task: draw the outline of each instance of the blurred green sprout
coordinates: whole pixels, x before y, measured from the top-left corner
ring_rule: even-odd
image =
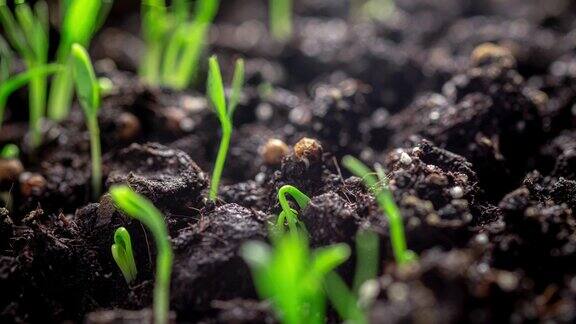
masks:
[[[269,22],[271,33],[274,38],[279,41],[284,42],[290,39],[292,35],[293,25],[293,0],[269,0]]]
[[[400,211],[394,200],[393,196],[387,185],[386,177],[382,169],[378,168],[376,173],[378,177],[375,176],[373,171],[359,160],[351,156],[345,156],[342,161],[343,165],[351,172],[362,179],[367,187],[373,192],[380,208],[386,215],[389,221],[391,242],[394,255],[396,262],[400,265],[404,265],[416,259],[415,253],[407,249],[403,221]]]
[[[111,196],[116,206],[129,216],[143,223],[151,232],[155,240],[157,252],[156,265],[156,278],[154,290],[153,312],[155,324],[167,324],[169,321],[169,312],[170,282],[173,260],[173,254],[166,224],[163,216],[159,210],[149,200],[135,192],[129,187],[125,185],[111,187],[110,192]]]
[[[13,144],[6,144],[0,151],[0,158],[3,159],[13,159],[18,158],[20,154],[20,150],[17,145]]]
[[[324,323],[326,314],[326,297],[324,289],[324,279],[332,271],[348,259],[350,251],[346,244],[336,244],[311,251],[307,237],[302,231],[294,231],[275,237],[272,247],[263,242],[253,241],[245,243],[241,248],[241,255],[251,268],[256,288],[261,298],[270,300],[280,322],[285,324],[316,323]]]
[[[142,0],[142,23],[143,37],[146,44],[146,50],[140,66],[140,75],[149,84],[166,86],[175,89],[184,89],[194,80],[197,74],[201,55],[207,43],[209,29],[219,8],[219,0],[197,0],[193,17],[190,12],[190,0],[173,0],[171,8],[167,8],[164,0]]]
[[[135,263],[130,235],[126,228],[120,227],[115,231],[114,238],[114,243],[111,247],[111,251],[113,258],[120,269],[127,283],[130,284],[136,280],[137,274],[137,268]]]
[[[209,68],[207,84],[207,88],[208,96],[216,113],[221,126],[222,136],[211,180],[209,195],[210,200],[215,201],[218,195],[219,184],[230,144],[233,127],[233,115],[239,101],[244,81],[244,62],[241,58],[236,61],[230,97],[228,104],[226,101],[225,92],[219,65],[216,57],[212,56],[209,60]]]

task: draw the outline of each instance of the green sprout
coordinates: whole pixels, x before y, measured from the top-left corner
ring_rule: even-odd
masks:
[[[292,20],[293,5],[292,0],[270,0],[269,5],[269,21],[271,32],[274,38],[280,41],[284,42],[288,40],[291,36],[293,27]]]
[[[137,274],[137,270],[136,265],[134,258],[130,235],[126,228],[120,227],[115,231],[114,238],[114,243],[111,247],[111,250],[113,258],[120,269],[125,279],[128,284],[132,283],[136,278]]]
[[[21,0],[16,1],[15,9],[13,14],[8,7],[5,0],[0,0],[0,22],[5,31],[9,41],[23,59],[27,69],[31,69],[46,65],[48,60],[48,48],[49,44],[48,35],[48,7],[44,1],[40,1],[35,4],[33,9],[26,3]],[[41,141],[41,126],[42,118],[45,112],[47,88],[47,80],[46,75],[38,74],[29,79],[29,112],[30,144],[33,149],[37,147]]]
[[[219,0],[197,0],[194,17],[190,17],[190,6],[188,0],[178,0],[172,1],[172,10],[168,10],[164,0],[142,0],[142,27],[144,39],[146,43],[146,51],[140,69],[140,74],[147,83],[155,85],[162,85],[177,89],[184,89],[193,81],[197,73],[201,55],[206,45],[208,32],[219,6]]]
[[[312,323],[325,323],[326,299],[323,287],[325,276],[349,258],[350,250],[346,244],[337,244],[310,251],[308,239],[304,233],[297,231],[278,236],[273,242],[273,248],[263,242],[253,241],[248,242],[241,247],[241,255],[251,268],[256,288],[261,298],[270,300],[281,322],[287,324]]]
[[[360,231],[356,236],[356,265],[352,292],[348,287],[342,278],[334,271],[327,275],[325,287],[327,295],[337,313],[347,322],[359,324],[367,323],[365,312],[366,305],[360,305],[362,285],[371,280],[375,279],[378,275],[379,241],[378,235],[370,231]]]
[[[295,231],[298,220],[297,216],[297,212],[291,208],[285,195],[290,195],[296,202],[301,209],[303,209],[307,207],[311,199],[301,191],[295,187],[291,185],[284,185],[279,189],[278,194],[278,199],[281,206],[282,210],[278,217],[276,225],[277,229],[283,228],[286,220],[291,231]]]
[[[244,81],[244,62],[241,58],[236,61],[231,92],[228,104],[226,102],[224,87],[220,70],[219,64],[216,57],[212,56],[209,60],[209,68],[207,84],[207,92],[219,120],[222,131],[222,136],[211,181],[209,197],[212,201],[216,200],[218,194],[219,184],[227,155],[231,138],[233,126],[232,122],[234,112],[239,101],[242,88]]]
[[[374,176],[373,172],[359,160],[351,156],[345,156],[342,161],[343,165],[351,172],[362,179],[367,187],[373,192],[380,208],[386,215],[389,222],[392,247],[395,259],[401,266],[414,260],[416,256],[413,252],[407,249],[403,221],[400,211],[394,200],[393,196],[386,183],[386,176],[381,168],[377,168],[377,172],[378,178]]]
[[[166,224],[160,211],[147,199],[135,192],[129,187],[125,185],[111,187],[110,192],[111,196],[115,204],[125,213],[129,216],[136,219],[144,224],[152,233],[156,243],[157,254],[156,263],[156,278],[154,290],[153,312],[155,324],[168,324],[169,315],[170,278],[172,270],[173,254]]]
[[[2,125],[5,110],[8,98],[14,92],[23,86],[27,84],[33,79],[37,77],[40,77],[59,72],[64,68],[60,65],[56,64],[49,64],[42,66],[34,67],[2,81],[0,84],[0,130]],[[30,127],[40,127],[36,123],[32,123]],[[35,129],[31,132],[40,132],[40,129]]]
[[[112,1],[94,0],[70,0],[66,1],[62,1],[62,21],[60,33],[60,41],[56,55],[56,62],[63,65],[67,68],[56,74],[52,82],[48,106],[48,115],[51,119],[58,120],[62,120],[68,116],[71,105],[73,94],[74,82],[73,67],[69,64],[73,44],[79,44],[86,48],[96,32],[103,23],[112,5]]]
[[[79,101],[85,115],[90,136],[92,179],[92,192],[95,199],[100,195],[102,182],[100,130],[98,123],[98,114],[100,107],[100,86],[96,77],[94,71],[90,58],[84,47],[78,44],[73,44],[71,57],[76,84],[76,90]]]
[[[17,145],[13,144],[6,144],[0,151],[0,159],[13,159],[18,158],[19,154],[20,156],[20,151]]]

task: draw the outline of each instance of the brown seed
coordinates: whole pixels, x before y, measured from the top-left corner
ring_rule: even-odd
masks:
[[[285,156],[289,154],[289,148],[282,140],[278,139],[269,139],[266,143],[261,149],[261,153],[262,157],[266,164],[271,165],[276,165],[280,164],[282,160]]]
[[[323,151],[321,144],[317,140],[305,137],[304,137],[294,145],[294,153],[297,159],[302,160],[310,162],[316,162],[321,160]]]
[[[499,45],[492,43],[483,43],[476,47],[473,51],[471,55],[471,60],[474,66],[479,66],[486,65],[496,63],[501,66],[508,67],[512,67],[516,65],[516,61],[512,53],[509,49]]]
[[[34,193],[38,193],[44,190],[46,184],[46,180],[42,175],[34,173],[26,172],[21,174],[19,179],[20,183],[20,187],[21,193],[25,196],[29,196]]]
[[[140,131],[141,127],[140,123],[137,117],[131,113],[127,112],[123,112],[119,117],[119,136],[121,140],[130,140],[135,138]]]
[[[0,159],[0,182],[8,182],[17,180],[19,175],[24,171],[24,169],[19,159]]]

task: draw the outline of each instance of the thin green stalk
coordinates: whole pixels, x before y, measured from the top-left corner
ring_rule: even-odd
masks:
[[[101,167],[102,163],[101,156],[101,148],[100,131],[97,116],[88,118],[88,128],[90,136],[91,158],[91,165],[92,175],[91,179],[92,189],[93,190],[92,195],[93,199],[97,200],[101,194],[102,180],[102,172]]]
[[[30,143],[33,150],[37,148],[41,143],[42,139],[42,135],[41,131],[42,127],[42,119],[45,113],[46,96],[47,86],[46,77],[36,77],[30,80],[30,93],[29,91],[30,109],[29,124],[31,138],[30,139]]]
[[[214,201],[218,195],[219,184],[227,156],[228,151],[232,133],[232,128],[231,123],[227,122],[222,124],[222,136],[213,172],[211,180],[211,184],[210,189],[209,198]]]
[[[272,34],[277,40],[284,42],[290,38],[292,34],[292,21],[293,17],[292,15],[293,7],[292,0],[270,0],[269,7],[269,22]]]
[[[295,187],[291,185],[284,185],[279,189],[278,194],[278,199],[282,209],[282,211],[278,217],[276,226],[281,229],[284,225],[284,221],[287,220],[288,221],[288,225],[291,231],[296,231],[296,224],[298,220],[296,212],[291,208],[287,200],[286,196],[289,195],[293,198],[301,209],[303,209],[307,207],[310,201],[309,197],[301,191]]]
[[[345,156],[342,161],[344,166],[354,174],[362,179],[366,185],[374,194],[380,208],[386,215],[389,222],[391,243],[395,259],[400,265],[406,264],[415,259],[415,254],[411,251],[407,249],[403,220],[398,207],[395,202],[391,192],[385,183],[386,179],[381,168],[376,169],[381,182],[379,183],[373,172],[359,160],[351,156]]]

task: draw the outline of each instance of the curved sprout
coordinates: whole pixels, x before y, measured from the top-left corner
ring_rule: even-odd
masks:
[[[301,209],[303,209],[307,207],[311,199],[301,191],[295,187],[291,185],[284,185],[279,189],[278,194],[278,199],[282,209],[277,221],[277,227],[281,229],[284,224],[284,221],[287,219],[290,230],[293,231],[296,229],[297,217],[297,212],[291,208],[289,204],[286,196],[289,195],[293,198]]]
[[[115,231],[114,238],[114,243],[111,247],[112,255],[116,263],[120,269],[127,283],[129,284],[135,280],[137,275],[137,270],[134,258],[130,235],[128,231],[124,227],[120,227]]]

